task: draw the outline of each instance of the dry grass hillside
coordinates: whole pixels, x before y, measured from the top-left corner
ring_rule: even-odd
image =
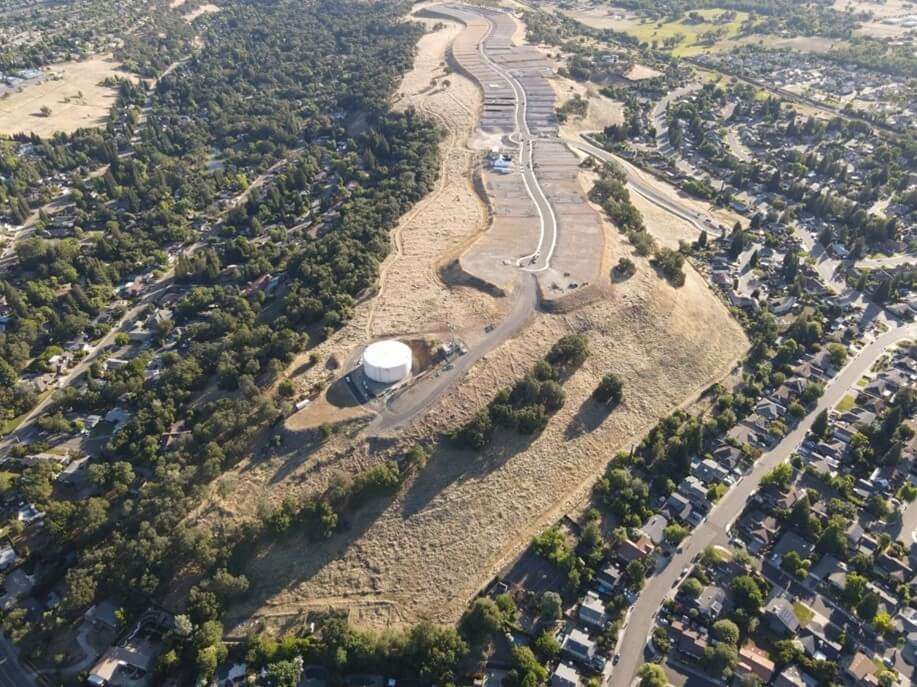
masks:
[[[114,76],[135,79],[132,75],[119,70],[111,55],[99,55],[80,61],[60,63],[47,68],[49,77],[40,83],[26,86],[19,92],[15,92],[0,100],[0,134],[12,135],[18,133],[35,134],[42,137],[49,137],[58,132],[70,133],[79,128],[102,125],[117,97],[116,89],[99,85],[107,78]],[[42,116],[41,107],[47,107],[51,110],[49,116]]]
[[[256,624],[278,630],[307,611],[332,607],[349,610],[352,622],[373,627],[408,624],[422,617],[449,623],[457,619],[470,597],[537,532],[564,513],[582,506],[593,482],[615,450],[637,440],[653,422],[727,374],[748,346],[744,334],[696,273],[690,271],[685,287],[673,290],[643,259],[634,257],[639,272],[624,283],[607,283],[607,298],[565,315],[538,314],[527,331],[488,354],[463,381],[395,440],[361,438],[361,420],[353,420],[322,446],[293,417],[287,424],[285,448],[261,451],[222,478],[196,516],[203,521],[229,523],[258,517],[259,510],[287,496],[313,493],[381,459],[392,446],[436,436],[462,422],[491,398],[497,388],[523,375],[562,334],[586,332],[593,354],[565,384],[567,403],[538,438],[500,435],[482,455],[440,444],[427,463],[395,496],[374,500],[347,516],[344,528],[327,541],[315,542],[294,534],[260,551],[246,571],[253,588],[247,599],[228,611],[229,631],[242,635]],[[306,370],[301,359],[290,370],[300,390],[333,374],[325,364],[331,355],[342,363],[357,354],[362,343],[378,335],[439,331],[452,321],[462,327],[479,327],[500,308],[499,302],[467,289],[448,289],[437,280],[435,267],[484,228],[486,216],[467,179],[473,155],[465,148],[480,100],[473,86],[459,75],[442,73],[442,57],[455,25],[422,38],[415,68],[404,80],[399,106],[412,104],[439,119],[448,129],[440,186],[404,218],[395,235],[396,250],[384,266],[379,296],[359,306],[354,321],[317,349],[321,362]],[[609,414],[594,406],[588,397],[602,375],[613,370],[625,380],[626,402]],[[605,268],[632,251],[615,229],[606,225]]]
[[[490,354],[453,393],[443,399],[414,431],[417,436],[436,434],[458,424],[489,400],[495,389],[524,374],[558,337],[573,330],[587,333],[593,353],[587,363],[566,382],[567,402],[541,435],[533,439],[512,435],[498,436],[493,448],[481,454],[444,447],[437,450],[426,466],[394,499],[378,501],[353,514],[346,531],[319,545],[292,537],[262,552],[247,571],[255,586],[247,602],[231,611],[230,620],[244,621],[253,616],[278,627],[305,611],[330,607],[349,609],[353,622],[373,626],[409,623],[425,616],[446,623],[456,620],[470,597],[536,533],[558,517],[583,503],[591,485],[615,450],[636,441],[656,419],[687,401],[728,373],[748,345],[742,332],[693,271],[682,289],[674,290],[658,277],[646,262],[638,259],[639,273],[626,282],[612,285],[609,298],[565,316],[540,315],[526,333]],[[373,461],[374,448],[363,443],[322,464],[308,460],[277,483],[303,493],[329,483],[340,470]],[[626,401],[608,416],[588,399],[599,378],[610,370],[625,379]],[[611,229],[609,258],[631,252]]]

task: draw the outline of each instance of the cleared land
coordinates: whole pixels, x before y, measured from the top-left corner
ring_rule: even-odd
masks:
[[[49,137],[59,131],[70,133],[79,128],[99,126],[103,124],[117,96],[116,89],[101,86],[99,82],[116,75],[127,78],[135,78],[125,72],[120,71],[110,55],[102,55],[82,61],[57,64],[48,68],[49,77],[41,83],[29,86],[0,100],[0,134],[30,133],[43,137]],[[43,116],[41,112],[42,107],[50,107],[50,116]]]
[[[563,334],[579,330],[589,335],[593,356],[565,384],[568,402],[539,437],[497,436],[491,449],[481,454],[441,446],[395,497],[377,499],[348,515],[345,529],[327,541],[315,542],[295,534],[261,551],[246,571],[255,586],[247,601],[229,610],[230,631],[240,635],[258,625],[276,630],[297,620],[301,612],[332,607],[347,610],[355,624],[378,627],[407,624],[425,616],[444,623],[456,620],[470,597],[538,531],[565,512],[580,506],[613,452],[638,438],[652,422],[727,374],[748,345],[742,331],[693,270],[683,288],[674,290],[605,222],[604,270],[627,254],[637,262],[638,273],[621,284],[606,283],[611,296],[566,315],[539,314],[526,332],[488,354],[461,383],[397,440],[361,440],[358,423],[347,426],[321,446],[295,422],[288,423],[284,450],[255,450],[252,458],[223,477],[197,515],[199,520],[226,524],[258,518],[259,510],[288,496],[315,493],[419,439],[435,436],[463,421],[490,399],[497,388],[519,378]],[[433,329],[451,321],[471,331],[499,308],[498,302],[469,289],[446,289],[438,282],[433,265],[482,231],[487,217],[468,180],[473,154],[466,147],[481,100],[475,86],[455,73],[441,79],[443,53],[454,25],[421,39],[414,70],[405,78],[400,106],[415,105],[441,120],[450,132],[445,144],[443,182],[401,224],[395,235],[397,249],[384,267],[381,294],[371,303],[362,303],[350,325],[319,347],[320,363],[294,377],[301,390],[329,375],[328,358],[347,361],[371,335]],[[611,414],[593,405],[588,397],[602,375],[612,370],[624,378],[626,401]]]
[[[594,28],[609,29],[627,33],[646,43],[658,42],[660,48],[664,47],[664,42],[679,35],[683,38],[673,48],[672,53],[678,56],[690,56],[717,49],[718,45],[737,36],[743,23],[749,16],[747,12],[737,11],[734,18],[727,21],[717,21],[727,11],[719,8],[696,10],[705,20],[696,24],[686,21],[687,17],[674,21],[662,22],[645,19],[619,9],[595,9],[559,10],[568,16]],[[705,42],[701,35],[710,31],[722,32],[714,42]]]
[[[199,6],[192,11],[183,15],[183,17],[188,23],[192,23],[197,18],[205,14],[219,12],[220,8],[213,4],[210,3]]]
[[[595,86],[583,84],[570,79],[557,76],[549,80],[555,92],[558,104],[563,104],[572,99],[575,94],[587,99],[587,110],[585,116],[581,117],[569,114],[566,121],[560,125],[560,136],[568,140],[575,139],[582,133],[601,131],[606,127],[615,124],[622,124],[624,120],[623,103],[606,97],[600,94]]]

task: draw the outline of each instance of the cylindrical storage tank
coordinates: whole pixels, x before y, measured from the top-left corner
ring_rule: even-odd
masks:
[[[396,340],[385,340],[370,344],[363,352],[362,361],[365,374],[371,380],[379,383],[390,384],[403,380],[410,375],[412,367],[412,351],[406,344]]]

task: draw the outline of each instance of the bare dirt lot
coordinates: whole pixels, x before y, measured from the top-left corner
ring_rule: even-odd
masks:
[[[197,18],[205,14],[219,12],[220,8],[212,3],[208,3],[195,8],[194,10],[183,15],[183,17],[188,23],[192,23]]]
[[[109,54],[90,58],[83,61],[56,64],[48,68],[49,77],[41,83],[29,86],[0,100],[0,134],[13,134],[21,132],[33,133],[46,138],[58,131],[69,133],[79,128],[98,126],[103,123],[117,96],[117,90],[99,85],[107,77],[118,75],[127,78],[134,78],[127,73],[119,70]],[[50,116],[43,116],[40,109],[44,106],[50,107]]]
[[[748,345],[743,333],[698,275],[690,270],[685,287],[673,290],[606,222],[604,269],[625,255],[633,257],[639,272],[623,283],[606,282],[608,297],[565,315],[538,314],[529,328],[482,359],[464,381],[396,440],[359,438],[359,421],[345,426],[323,446],[301,434],[298,422],[287,422],[283,449],[260,451],[221,479],[197,516],[202,520],[227,523],[247,521],[285,496],[313,493],[383,458],[392,447],[438,436],[470,416],[493,396],[496,389],[522,376],[561,335],[578,330],[589,335],[592,357],[565,384],[567,402],[539,437],[499,434],[490,449],[480,454],[439,444],[427,464],[393,497],[380,498],[345,516],[343,531],[320,543],[295,534],[262,550],[246,571],[254,589],[246,600],[228,611],[229,631],[241,635],[254,624],[278,631],[306,611],[332,607],[347,610],[353,623],[373,627],[405,625],[421,618],[454,623],[471,596],[539,531],[562,514],[583,504],[594,480],[616,450],[639,438],[651,423],[729,373]],[[440,330],[450,323],[473,330],[499,311],[501,302],[468,289],[447,289],[437,279],[435,267],[446,256],[457,253],[486,226],[486,213],[468,180],[472,154],[465,146],[481,101],[474,86],[462,77],[441,72],[445,47],[458,27],[448,26],[421,39],[415,69],[404,79],[399,106],[414,105],[447,125],[441,184],[401,221],[394,238],[396,250],[385,264],[379,296],[359,306],[354,321],[316,349],[321,361],[302,373],[294,362],[292,376],[300,390],[328,376],[331,357],[341,365],[363,343],[376,336]],[[612,370],[624,379],[626,401],[611,413],[594,405],[589,396],[602,375]]]

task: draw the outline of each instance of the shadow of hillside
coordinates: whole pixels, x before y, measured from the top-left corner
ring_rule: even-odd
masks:
[[[231,635],[235,630],[244,631],[244,626],[260,609],[271,605],[271,599],[295,586],[311,580],[333,561],[344,557],[352,545],[364,536],[397,497],[397,492],[367,500],[351,513],[342,515],[337,531],[328,539],[316,539],[307,532],[295,527],[280,537],[265,536],[255,545],[253,554],[246,562],[245,573],[252,584],[249,591],[241,601],[228,609],[224,621],[227,630]],[[313,610],[323,610],[327,608],[316,604]],[[330,599],[327,606],[334,605]]]

